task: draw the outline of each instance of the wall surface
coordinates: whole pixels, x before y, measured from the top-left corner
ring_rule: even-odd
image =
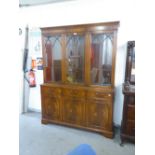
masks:
[[[29,27],[47,27],[52,26],[69,25],[87,23],[105,22],[112,21],[120,21],[120,25],[118,33],[118,43],[117,50],[116,65],[115,88],[115,92],[114,115],[114,122],[117,126],[121,124],[123,101],[122,88],[122,84],[124,80],[125,69],[126,49],[126,45],[127,41],[131,40],[135,40],[135,31],[133,21],[135,11],[133,7],[134,1],[132,0],[128,1],[118,0],[117,1],[113,0],[94,0],[90,1],[86,0],[74,0],[76,1],[71,1],[51,4],[39,6],[21,8],[19,13],[20,23],[21,26],[29,25]]]
[[[43,82],[43,70],[38,70],[37,64],[37,60],[38,58],[42,58],[42,54],[41,37],[41,30],[37,28],[30,28],[29,43],[29,55],[31,59],[36,60],[36,67],[34,67],[35,79],[36,83],[36,87],[30,87],[29,97],[28,110],[42,111],[41,110],[41,101],[40,84],[44,83]]]
[[[20,62],[19,60],[20,68],[21,72],[19,73],[20,75],[20,79],[21,77],[20,82],[20,88],[21,86],[20,91],[20,95],[19,93],[20,98],[19,111],[20,115],[22,113],[24,109],[23,106],[23,94],[24,92],[22,88],[24,87],[24,76],[22,68],[23,70],[23,55],[24,51],[25,37],[25,27],[21,27],[23,26],[19,27],[21,28],[22,32],[19,36],[19,41],[18,39],[19,43],[19,51],[20,49],[19,54],[19,56],[20,60],[19,58]]]

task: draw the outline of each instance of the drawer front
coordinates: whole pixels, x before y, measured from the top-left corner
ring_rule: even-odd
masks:
[[[69,96],[80,97],[85,97],[85,91],[81,89],[70,89],[66,88],[62,90],[64,91],[61,93],[65,96]]]
[[[135,106],[133,105],[127,105],[127,119],[130,120],[135,120]]]
[[[105,93],[98,91],[87,91],[87,97],[90,98],[88,97],[97,98],[105,98],[109,99],[112,98],[112,94],[110,93]]]
[[[61,89],[56,87],[42,87],[43,92],[42,90],[42,92],[44,96],[49,96],[56,97],[60,97],[61,95]]]

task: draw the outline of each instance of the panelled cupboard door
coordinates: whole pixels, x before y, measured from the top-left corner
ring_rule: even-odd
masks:
[[[59,122],[60,118],[60,101],[62,101],[58,98],[54,97],[50,96],[52,97],[45,97],[43,101],[44,107],[44,113],[45,117],[49,118],[48,119],[57,121],[58,120]]]
[[[87,99],[86,106],[86,119],[88,127],[96,128],[101,129],[108,129],[109,127],[109,113],[110,109],[109,105],[109,101],[107,100],[91,99]]]
[[[61,95],[61,90],[60,88],[46,87],[47,86],[43,87],[42,85],[41,89],[42,95],[41,93],[42,101],[42,113],[43,117],[48,119],[51,120],[60,120],[60,106],[61,98],[60,93]]]
[[[65,97],[64,96],[62,105],[63,121],[65,122],[73,124],[80,125],[83,123],[83,109],[85,108],[83,108],[85,101],[84,99],[81,99],[73,97]]]

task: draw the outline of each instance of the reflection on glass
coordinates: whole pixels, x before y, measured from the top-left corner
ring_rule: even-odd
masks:
[[[46,61],[47,65],[47,74],[49,81],[61,81],[61,58],[62,60],[61,51],[61,47],[60,36],[49,36],[51,37],[47,37],[45,46],[46,46],[47,62]]]
[[[102,85],[111,84],[111,79],[112,61],[112,34],[94,34],[92,35],[91,52],[91,83],[97,85]]]
[[[77,35],[77,33],[73,33],[72,35],[68,35],[67,38],[67,49],[66,53],[67,63],[67,81],[73,83],[83,83],[84,79],[84,36],[80,35]]]
[[[132,53],[131,51],[132,54],[131,59],[132,57],[131,62],[131,74],[130,81],[133,82],[135,81],[135,49],[134,47]]]

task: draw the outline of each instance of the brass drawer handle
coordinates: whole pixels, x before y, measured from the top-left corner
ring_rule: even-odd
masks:
[[[111,94],[106,94],[98,92],[96,92],[96,95],[109,96],[110,98]]]

